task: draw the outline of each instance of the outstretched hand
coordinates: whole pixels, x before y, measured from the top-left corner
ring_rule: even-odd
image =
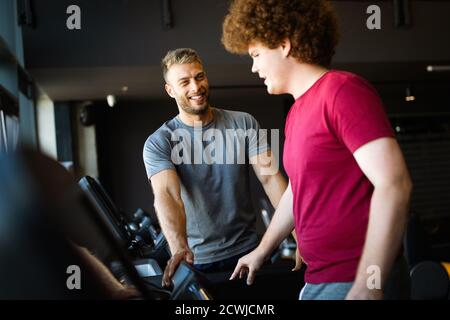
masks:
[[[255,276],[257,271],[260,269],[264,262],[264,255],[261,255],[256,249],[244,256],[239,259],[237,264],[229,280],[232,280],[239,276],[239,279],[242,279],[247,274],[247,285],[251,285],[254,281]]]

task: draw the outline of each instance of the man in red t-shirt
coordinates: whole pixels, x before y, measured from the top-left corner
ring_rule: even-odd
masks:
[[[291,93],[295,101],[289,112],[285,128],[284,165],[289,178],[289,185],[281,200],[270,225],[259,246],[253,251],[240,259],[230,279],[247,274],[247,283],[252,284],[256,272],[271,253],[295,226],[299,255],[307,265],[305,284],[299,299],[382,299],[391,270],[401,250],[401,242],[408,214],[408,207],[412,185],[405,162],[379,97],[371,85],[363,79],[351,73],[328,69],[338,39],[335,13],[328,1],[306,0],[281,0],[276,2],[265,0],[234,0],[224,21],[222,41],[226,49],[234,53],[249,53],[253,60],[252,71],[263,78],[269,94]]]

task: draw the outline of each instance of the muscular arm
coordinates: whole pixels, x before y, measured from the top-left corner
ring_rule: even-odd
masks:
[[[361,169],[374,186],[374,190],[371,201],[369,221],[363,253],[360,261],[354,285],[347,297],[359,299],[382,298],[382,290],[368,290],[367,280],[370,275],[366,272],[370,266],[377,266],[381,272],[381,289],[382,289],[401,245],[402,237],[407,219],[410,196],[412,185],[408,171],[400,149],[395,139],[391,138],[381,138],[362,146],[354,152],[354,156]]]
[[[160,172],[151,177],[150,181],[154,192],[154,206],[163,232],[168,242],[172,256],[164,272],[163,281],[163,286],[170,286],[170,279],[175,271],[179,263],[183,260],[193,264],[193,255],[187,243],[186,224],[186,218],[184,206],[180,194],[180,182],[175,170],[169,169]]]
[[[188,247],[187,243],[186,228],[186,219],[183,202],[182,202],[180,194],[180,183],[177,175],[174,170],[164,170],[151,177],[151,183],[154,194],[154,205],[161,226],[170,248],[172,255],[182,249]]]

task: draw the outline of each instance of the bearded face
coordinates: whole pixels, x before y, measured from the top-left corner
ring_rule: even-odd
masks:
[[[207,113],[209,106],[209,85],[208,80],[201,64],[197,62],[193,62],[194,63],[178,64],[172,65],[169,69],[166,76],[167,79],[166,90],[171,97],[175,99],[179,107],[185,112],[189,114],[196,115]]]

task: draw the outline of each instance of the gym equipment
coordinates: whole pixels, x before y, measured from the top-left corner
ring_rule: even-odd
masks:
[[[185,262],[181,262],[179,266],[173,276],[172,281],[174,285],[174,290],[172,291],[171,298],[173,300],[212,300],[211,296],[208,292],[204,285],[205,280],[201,274],[197,272],[194,268]]]
[[[439,219],[425,219],[416,213],[411,215],[406,231],[404,241],[405,254],[409,266],[411,282],[411,299],[420,300],[450,299],[450,293],[449,274],[447,270],[447,263],[442,261],[450,261],[449,251],[450,241],[448,230],[450,226],[450,219],[443,217]]]
[[[411,280],[411,299],[416,300],[447,300],[449,297],[450,284],[449,275],[442,264],[432,261],[422,261],[415,265],[410,272]]]
[[[142,293],[143,298],[157,299],[158,295],[151,291],[141,280],[135,268],[111,231],[97,215],[70,174],[56,161],[28,149],[21,149],[8,155],[0,156],[0,213],[0,273],[3,279],[0,288],[0,297],[7,299],[101,299],[109,298],[104,283],[75,250],[75,246],[86,247],[101,260],[111,258],[121,262],[131,282]],[[75,265],[82,269],[82,290],[71,290],[67,284],[68,278],[67,270],[70,265]]]
[[[131,253],[136,259],[143,258],[151,258],[156,260],[161,268],[164,268],[170,256],[170,252],[166,240],[157,223],[152,220],[150,216],[141,209],[139,209],[133,214],[133,218],[130,222],[125,220],[125,214],[118,210],[109,196],[97,179],[87,176],[80,179],[79,184],[85,193],[87,197],[101,218],[115,236]]]
[[[292,272],[291,270],[294,266],[294,261],[286,259],[281,259],[273,263],[269,263],[263,266],[256,274],[255,282],[251,285],[247,285],[245,279],[237,279],[229,281],[232,271],[226,271],[207,273],[200,272],[184,262],[181,263],[173,278],[174,288],[171,295],[171,299],[206,299],[202,292],[206,292],[208,299],[217,300],[297,300],[300,290],[304,284],[303,278],[304,268],[299,271]],[[144,277],[145,282],[157,286],[161,284],[162,276]],[[178,276],[185,280],[180,281]]]
[[[57,162],[32,150],[20,149],[16,152],[8,155],[0,155],[0,212],[0,272],[3,280],[0,289],[0,299],[107,299],[111,297],[99,272],[86,262],[76,250],[76,246],[87,248],[91,252],[102,262],[114,261],[120,265],[128,282],[141,292],[143,299],[170,299],[171,292],[144,280],[141,275],[149,275],[148,261],[132,261],[119,236],[123,231],[111,222],[110,217],[105,218],[104,213],[96,208],[66,170]],[[188,296],[195,300],[203,297],[193,289],[201,289],[200,285],[194,284],[195,278],[190,269],[182,268],[176,271],[176,280],[174,291],[179,293],[175,297]],[[71,290],[67,285],[67,267],[75,264],[82,269],[82,290]],[[189,288],[189,292],[184,295],[183,288]]]
[[[124,217],[125,215],[117,209],[113,202],[99,182],[95,179],[87,176],[80,179],[79,184],[92,204],[95,208],[98,215],[116,236],[118,241],[124,244],[124,248],[127,248],[136,257],[141,258],[133,261],[134,265],[145,284],[151,288],[165,295],[164,299],[203,300],[208,300],[212,298],[201,283],[203,276],[189,265],[182,262],[175,272],[173,279],[173,291],[171,292],[161,287],[162,271],[165,267],[167,261],[170,257],[170,252],[166,241],[157,222],[152,220],[150,216],[141,209],[139,209],[134,213],[131,221],[127,222]],[[123,268],[122,264],[118,261],[112,261],[109,265],[110,269],[117,278],[122,282],[132,284]]]

